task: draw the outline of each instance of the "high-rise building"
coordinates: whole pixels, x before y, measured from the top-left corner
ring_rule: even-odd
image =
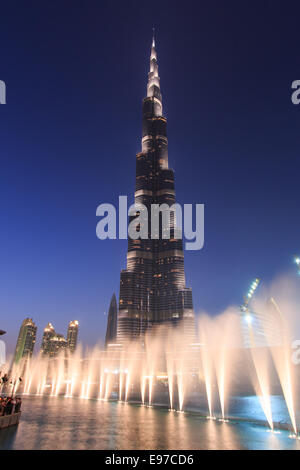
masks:
[[[122,343],[138,337],[148,329],[156,325],[163,324],[176,325],[181,324],[192,340],[194,336],[194,315],[191,289],[185,286],[184,257],[182,239],[174,237],[174,216],[170,224],[170,239],[163,239],[161,227],[157,238],[140,239],[134,240],[129,238],[127,258],[127,268],[121,272],[118,323],[118,342]],[[142,151],[136,155],[136,177],[135,202],[146,206],[150,215],[152,204],[167,204],[170,208],[175,202],[174,171],[169,167],[168,162],[167,120],[163,115],[162,100],[155,42],[153,37],[150,59],[150,70],[148,75],[147,94],[143,101],[142,112]],[[149,223],[148,233],[151,233],[151,223]]]
[[[56,333],[54,336],[49,339],[48,352],[49,357],[55,357],[61,352],[66,350],[68,346],[67,340],[65,339],[63,335]]]
[[[117,334],[117,301],[116,296],[114,293],[113,295],[110,303],[108,315],[107,326],[105,341],[105,346],[115,341]]]
[[[42,340],[41,351],[42,355],[48,355],[49,353],[50,343],[50,339],[54,337],[56,333],[55,334],[55,330],[52,324],[50,323],[48,323],[45,328],[44,331]]]
[[[37,327],[31,318],[26,318],[22,323],[19,334],[15,351],[14,359],[14,363],[18,363],[21,358],[26,358],[31,357],[33,352],[35,343],[36,341],[36,337]]]
[[[77,344],[78,334],[79,326],[79,322],[76,320],[74,320],[69,323],[67,335],[67,346],[70,352],[74,352],[76,348]]]
[[[47,356],[54,357],[63,349],[69,349],[70,352],[74,352],[76,348],[78,335],[79,324],[80,323],[76,320],[69,322],[67,334],[67,339],[65,339],[63,335],[56,332],[55,329],[51,323],[48,323],[44,330],[41,348],[41,352],[43,356]]]

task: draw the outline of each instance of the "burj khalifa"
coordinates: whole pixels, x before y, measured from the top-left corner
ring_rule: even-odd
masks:
[[[194,334],[194,314],[191,288],[186,287],[184,264],[183,242],[181,238],[175,237],[174,224],[174,217],[171,217],[170,238],[164,239],[161,228],[157,238],[139,239],[129,239],[127,257],[127,268],[121,272],[117,338],[120,343],[133,340],[143,336],[146,331],[162,324],[174,328],[181,325],[183,331],[192,338]],[[149,214],[153,204],[167,204],[170,208],[175,202],[174,170],[169,168],[168,155],[167,121],[163,114],[162,98],[155,41],[153,36],[150,59],[150,70],[148,74],[147,95],[143,100],[142,111],[142,149],[136,156],[136,170],[135,203],[142,204],[147,207]]]

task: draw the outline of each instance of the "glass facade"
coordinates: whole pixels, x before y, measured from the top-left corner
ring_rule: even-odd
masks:
[[[26,318],[22,323],[19,334],[15,351],[14,359],[14,363],[18,363],[21,358],[27,358],[32,356],[36,339],[37,327],[31,318]]]
[[[149,238],[133,240],[129,237],[127,260],[127,268],[121,272],[117,338],[120,343],[137,338],[147,330],[156,325],[168,323],[175,326],[181,323],[185,323],[185,330],[193,339],[194,335],[194,315],[191,289],[185,286],[184,258],[182,240],[175,237],[175,219],[174,212],[170,211],[170,219],[168,227],[170,238],[165,238],[160,225],[156,238],[150,237],[152,227],[149,216],[148,229]],[[168,154],[167,121],[162,112],[162,99],[155,44],[153,39],[150,60],[150,71],[148,75],[147,96],[143,101],[142,114],[142,151],[136,155],[136,179],[135,202],[143,204],[151,215],[151,205],[156,204],[160,205],[165,204],[170,208],[175,202],[175,191],[174,172],[168,165]],[[129,220],[134,220],[136,216],[132,216]]]
[[[110,304],[108,315],[107,328],[105,340],[105,346],[112,343],[116,340],[117,332],[117,310],[118,312],[116,295],[114,293],[113,295]]]
[[[73,353],[75,350],[77,345],[79,326],[79,322],[76,320],[69,322],[69,324],[67,334],[67,346],[70,352]]]

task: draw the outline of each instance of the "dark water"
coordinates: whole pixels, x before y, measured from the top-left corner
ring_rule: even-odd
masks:
[[[37,397],[24,397],[22,418],[19,426],[0,431],[0,449],[104,449],[109,450],[132,449],[156,449],[160,450],[169,449],[192,449],[300,449],[300,442],[289,438],[289,432],[283,431],[279,434],[272,434],[263,427],[247,423],[236,422],[232,423],[222,423],[211,421],[195,415],[170,412],[166,409],[142,407],[137,405],[77,399]]]

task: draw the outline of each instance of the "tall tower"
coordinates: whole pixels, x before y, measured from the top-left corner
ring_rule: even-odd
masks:
[[[26,318],[22,323],[19,334],[15,351],[14,359],[14,363],[18,363],[21,358],[26,358],[31,357],[33,352],[36,338],[37,327],[31,318]]]
[[[119,309],[118,318],[118,342],[124,342],[137,338],[149,328],[155,325],[162,324],[176,325],[181,324],[192,339],[194,335],[194,315],[191,289],[185,286],[184,259],[182,240],[174,237],[174,216],[170,224],[170,239],[163,239],[161,227],[157,239],[128,239],[127,268],[121,272]],[[168,154],[167,121],[163,114],[162,100],[155,42],[153,37],[150,58],[150,70],[148,74],[147,95],[143,100],[142,113],[142,151],[136,155],[136,177],[135,202],[146,206],[150,215],[152,204],[167,204],[170,208],[175,202],[174,172],[168,165]],[[147,229],[151,234],[151,226]]]
[[[52,337],[50,338],[49,343],[48,355],[52,358],[58,356],[61,352],[66,350],[68,345],[66,340],[63,335],[57,333]]]
[[[69,322],[69,324],[67,334],[67,343],[69,351],[73,353],[75,351],[77,344],[78,334],[79,326],[79,322],[76,320]]]
[[[106,346],[114,341],[115,341],[117,334],[117,301],[116,296],[114,293],[111,299],[108,315],[107,326],[105,341],[105,346]]]
[[[54,337],[56,333],[55,334],[55,330],[52,324],[50,323],[48,323],[45,328],[44,331],[42,340],[41,351],[42,355],[48,355],[49,353],[50,343],[50,339]]]

